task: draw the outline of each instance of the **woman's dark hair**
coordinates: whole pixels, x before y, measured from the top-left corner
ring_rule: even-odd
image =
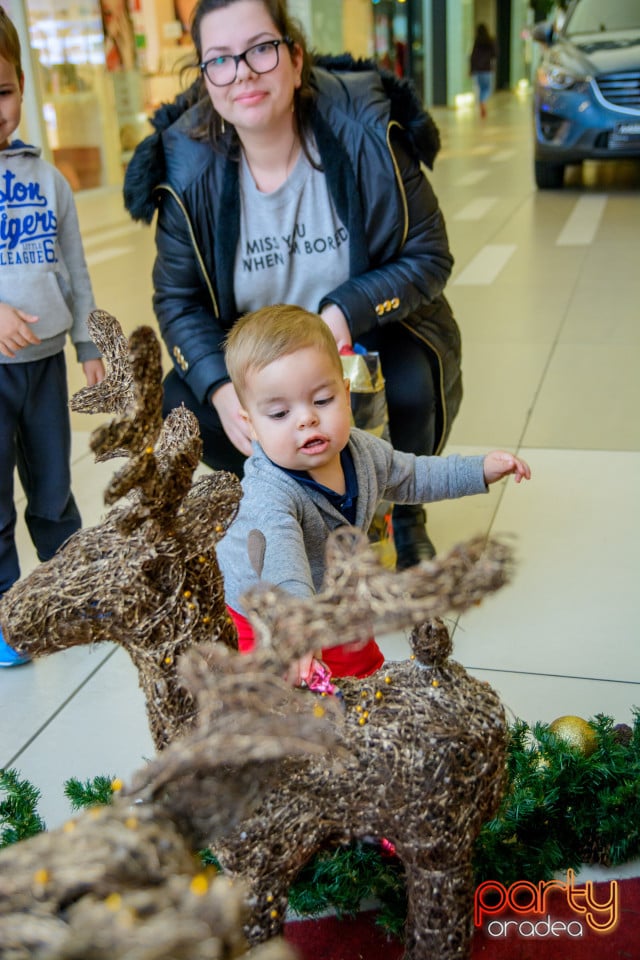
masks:
[[[476,42],[483,44],[492,42],[492,38],[487,27],[485,23],[479,23],[477,27],[476,34]]]
[[[261,0],[280,35],[289,39],[292,46],[297,46],[302,55],[301,86],[294,91],[294,111],[298,132],[301,138],[304,151],[308,154],[305,134],[309,127],[309,115],[314,96],[313,90],[310,84],[311,66],[311,59],[302,27],[288,13],[285,0]],[[197,94],[201,109],[200,122],[191,132],[191,136],[200,140],[208,140],[213,146],[230,153],[237,146],[238,140],[234,130],[223,124],[222,119],[215,110],[208,94],[203,76],[201,74],[197,86]],[[201,24],[204,17],[213,11],[233,5],[238,0],[199,0],[193,11],[190,26],[191,35],[195,49],[196,61],[188,65],[187,69],[199,66],[202,61]],[[287,45],[290,56],[292,48]]]

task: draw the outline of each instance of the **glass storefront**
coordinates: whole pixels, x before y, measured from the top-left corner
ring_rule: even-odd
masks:
[[[378,63],[398,76],[412,78],[419,92],[424,89],[424,51],[423,28],[423,7],[422,0],[372,0],[374,21],[374,46],[375,58]]]
[[[46,154],[68,179],[74,190],[121,184],[125,166],[134,148],[151,129],[147,117],[160,102],[173,99],[180,88],[178,62],[189,50],[174,0],[53,0],[11,0],[8,11],[21,30],[23,64],[27,81],[25,95],[33,109],[24,111],[29,138],[43,146]],[[149,52],[155,54],[155,63],[150,63]]]

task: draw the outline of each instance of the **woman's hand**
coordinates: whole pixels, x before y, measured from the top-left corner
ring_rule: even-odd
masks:
[[[497,481],[510,474],[514,474],[515,481],[518,483],[525,479],[531,479],[531,473],[529,465],[523,460],[507,452],[501,451],[494,451],[486,455],[484,462],[484,472],[485,482],[489,485]]]
[[[341,309],[336,304],[327,304],[319,314],[329,327],[336,341],[339,350],[345,347],[352,347],[352,339],[350,330],[345,317]]]
[[[241,415],[241,406],[233,385],[229,382],[222,385],[211,395],[210,400],[217,412],[227,437],[240,452],[246,456],[250,456],[252,451],[251,440],[251,429],[249,424]]]

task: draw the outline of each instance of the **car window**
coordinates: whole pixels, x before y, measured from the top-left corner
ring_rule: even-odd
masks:
[[[636,0],[590,0],[580,0],[573,9],[565,25],[564,34],[570,37],[579,34],[605,32],[612,32],[633,29],[640,29],[640,3]]]

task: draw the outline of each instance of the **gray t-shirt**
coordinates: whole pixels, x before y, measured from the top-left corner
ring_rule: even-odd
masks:
[[[257,188],[243,154],[241,159],[240,172],[241,212],[239,241],[235,259],[234,286],[238,310],[242,313],[275,303],[296,304],[315,313],[322,297],[349,278],[348,232],[338,216],[328,190],[324,173],[312,166],[302,150],[293,170],[282,186],[270,193],[262,193]]]

